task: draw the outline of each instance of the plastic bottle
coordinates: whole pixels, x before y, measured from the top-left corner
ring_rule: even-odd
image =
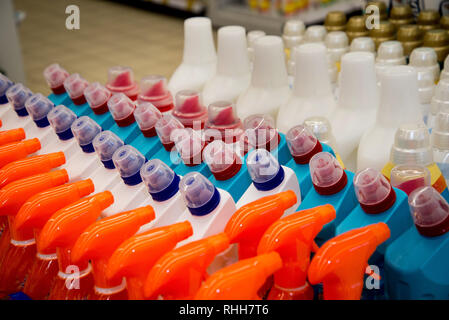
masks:
[[[423,40],[422,33],[417,25],[409,24],[411,25],[404,25],[400,27],[397,33],[397,39],[402,45],[404,49],[404,55],[408,58],[413,50],[418,47],[422,46]]]
[[[348,38],[345,32],[341,31],[332,31],[327,34],[324,42],[327,48],[327,53],[330,65],[329,71],[335,71],[330,73],[332,83],[336,83],[337,81],[338,72],[340,71],[340,62],[343,55],[349,51]],[[335,66],[336,68],[331,67]]]
[[[321,230],[324,225],[335,219],[336,213],[334,208],[330,205],[323,205],[315,208],[297,212],[281,219],[273,223],[265,232],[261,238],[257,250],[257,254],[260,255],[274,251],[279,254],[283,262],[283,267],[274,273],[274,284],[269,293],[267,299],[270,300],[312,300],[314,296],[313,288],[307,283],[307,270],[310,263],[311,252],[316,250],[314,239]]]
[[[353,52],[369,52],[374,54],[374,56],[376,52],[375,49],[375,44],[371,37],[364,36],[360,37],[354,38],[350,45],[350,51]]]
[[[89,106],[84,95],[84,91],[89,84],[87,80],[81,77],[79,73],[72,74],[64,80],[64,85],[65,89],[69,96],[71,100],[70,106],[68,105],[75,114],[79,117],[84,115],[88,115],[91,111]]]
[[[77,182],[54,187],[36,194],[28,199],[22,206],[15,217],[12,229],[13,238],[19,237],[20,241],[34,247],[33,251],[39,248],[38,242],[40,233],[45,224],[55,212],[72,203],[93,192],[94,188],[93,182],[89,179]],[[31,264],[27,273],[23,293],[28,297],[34,300],[42,300],[46,298],[50,291],[52,283],[56,279],[58,272],[58,266],[56,250],[42,251],[38,250]]]
[[[123,93],[116,93],[108,100],[107,104],[110,112],[116,123],[109,129],[118,136],[127,144],[134,140],[141,133],[139,127],[135,121],[134,112],[136,107],[134,102],[128,97]]]
[[[445,299],[449,293],[449,284],[445,275],[448,265],[449,237],[447,225],[449,213],[449,205],[434,188],[427,186],[415,190],[409,198],[410,211],[415,225],[392,243],[387,250],[385,257],[385,264],[388,295],[390,299],[411,299],[415,300],[430,299]]]
[[[191,223],[193,230],[193,235],[186,240],[182,241],[179,246],[183,245],[187,243],[207,237],[224,231],[225,225],[232,215],[236,210],[236,205],[230,194],[226,191],[215,187],[205,176],[197,172],[191,172],[182,177],[179,187],[182,196],[187,208],[181,215],[178,221],[183,221],[187,220]]]
[[[308,270],[308,279],[311,284],[323,283],[323,298],[326,300],[357,300],[361,298],[361,294],[364,286],[364,275],[367,271],[367,266],[368,260],[378,246],[387,240],[390,235],[390,230],[386,224],[381,222],[352,230],[335,237],[324,244],[316,253],[313,258]]]
[[[366,20],[365,16],[352,16],[348,21],[346,25],[346,32],[348,36],[350,45],[352,43],[353,39],[360,37],[367,37],[369,33],[366,27]]]
[[[71,255],[75,242],[87,227],[94,223],[99,217],[102,211],[114,202],[114,198],[108,190],[89,197],[81,199],[59,210],[51,216],[42,229],[38,240],[39,251],[47,252],[56,250],[58,259],[59,270],[57,278],[52,285],[48,300],[78,300],[89,299],[94,293],[94,283],[91,266],[87,260],[83,260],[75,264],[72,260]]]
[[[431,99],[430,107],[430,111],[428,117],[427,125],[430,131],[435,127],[437,118],[436,118],[438,113],[441,112],[445,113],[449,112],[449,79],[441,79],[435,89],[434,95]]]
[[[106,86],[106,88],[114,94],[121,93],[125,94],[128,98],[134,101],[137,99],[139,91],[138,83],[134,79],[134,75],[133,71],[130,67],[118,66],[113,66],[108,71],[108,80]]]
[[[387,21],[380,21],[380,23],[374,28],[370,29],[369,34],[369,36],[373,39],[375,46],[376,51],[379,48],[380,44],[386,41],[391,41],[395,39],[395,28],[393,24],[391,22]]]
[[[430,30],[436,29],[439,27],[439,23],[440,15],[436,10],[421,10],[418,16],[417,20],[417,24],[422,33],[423,32]]]
[[[123,278],[126,278],[126,284],[129,300],[144,300],[144,286],[146,277],[153,266],[165,253],[173,249],[179,241],[187,238],[192,235],[192,227],[188,221],[182,222],[163,227],[152,229],[140,234],[135,235],[124,241],[113,253],[108,262],[106,270],[106,276],[109,281],[119,281]]]
[[[395,135],[394,143],[391,149],[390,160],[382,170],[382,174],[390,180],[391,170],[395,165],[404,164],[410,164],[426,166],[431,175],[431,185],[442,194],[445,199],[449,199],[449,193],[445,179],[439,168],[433,159],[433,151],[430,142],[430,136],[428,130],[424,125],[410,124],[403,124],[398,129]]]
[[[46,81],[52,92],[48,97],[55,105],[66,104],[71,102],[70,98],[66,91],[64,85],[64,81],[69,77],[69,73],[57,63],[54,63],[45,68],[43,72],[43,75]]]
[[[138,97],[138,105],[147,102],[151,103],[154,106],[161,112],[163,113],[171,111],[174,107],[173,102],[173,97],[168,89],[167,85],[167,81],[165,77],[160,75],[150,75],[141,79],[140,84],[140,89],[141,91]]]
[[[449,53],[449,35],[447,30],[439,29],[431,30],[427,31],[424,35],[423,42],[423,46],[433,48],[437,55],[437,59],[440,66],[442,67],[445,59]]]
[[[233,144],[240,140],[243,133],[243,125],[241,120],[237,117],[236,113],[235,104],[228,101],[218,101],[210,104],[208,108],[208,119],[205,124],[204,137],[207,143],[216,140],[221,140],[227,144]]]
[[[12,129],[8,130],[0,131],[0,146],[2,146],[11,143],[18,142],[24,140],[26,136],[25,131],[23,128],[19,128],[15,129]]]
[[[326,27],[327,32],[344,31],[345,31],[346,27],[347,20],[346,15],[343,11],[329,11],[326,16],[324,23],[325,29]]]
[[[253,258],[242,260],[215,273],[206,280],[198,291],[195,297],[196,300],[259,300],[258,291],[264,285],[267,278],[282,267],[282,261],[278,253],[271,252],[266,254],[260,255]]]
[[[206,82],[213,77],[216,71],[217,61],[212,32],[212,24],[210,18],[200,17],[195,17],[184,20],[184,43],[183,58],[181,63],[177,68],[171,77],[168,84],[169,89],[174,96],[179,90],[194,90],[201,91]]]
[[[342,169],[335,157],[327,152],[321,152],[314,155],[309,162],[310,174],[313,186],[302,202],[299,207],[300,210],[308,209],[324,203],[332,205],[335,209],[337,213],[337,217],[331,222],[325,225],[323,229],[316,238],[319,245],[336,235],[336,228],[353,209],[357,204],[357,199],[354,190],[353,179],[354,175],[352,172]]]
[[[293,90],[287,102],[281,105],[277,119],[277,127],[280,131],[285,133],[293,126],[303,122],[307,117],[314,116],[327,116],[332,112],[335,107],[335,102],[328,72],[328,64],[326,54],[326,48],[323,44],[317,43],[311,43],[299,46],[295,51],[295,59],[296,75]]]
[[[158,137],[163,146],[152,158],[159,159],[168,165],[173,169],[179,164],[180,160],[177,151],[175,147],[175,143],[171,139],[171,134],[178,129],[183,129],[184,127],[182,123],[176,119],[173,115],[169,114],[164,114],[161,119],[156,122],[155,127]]]
[[[105,130],[110,128],[115,124],[114,120],[109,111],[107,103],[111,96],[111,92],[105,87],[98,82],[94,82],[89,84],[84,91],[84,95],[86,100],[93,112],[89,112],[89,116],[96,122]]]
[[[411,8],[409,4],[404,4],[402,5],[396,5],[391,8],[390,13],[389,21],[392,23],[396,30],[397,32],[401,26],[405,25],[409,25],[413,24],[414,20],[413,13]]]
[[[254,46],[254,64],[249,88],[239,97],[236,104],[238,116],[242,119],[257,113],[268,114],[275,118],[281,105],[287,101],[290,91],[288,81],[288,77],[285,62],[285,57],[282,39],[276,36],[265,36],[256,40]]]
[[[441,171],[446,180],[446,185],[449,178],[449,119],[449,113],[443,112],[439,112],[436,116],[435,126],[432,131],[431,138],[431,143],[433,150],[433,158],[436,163]]]
[[[174,249],[163,255],[154,265],[146,278],[144,286],[144,294],[147,299],[180,300],[188,300],[193,298],[201,286],[202,282],[208,278],[207,269],[217,254],[227,249],[229,245],[229,240],[225,233],[219,233]]]
[[[76,264],[90,260],[92,267],[92,271],[95,283],[95,293],[94,298],[100,300],[123,300],[128,298],[126,290],[126,281],[123,279],[116,279],[119,281],[109,281],[106,276],[109,259],[117,248],[125,241],[135,234],[139,228],[153,220],[155,216],[154,210],[151,206],[147,206],[116,214],[112,217],[101,219],[87,227],[75,242],[71,251],[71,260]]]
[[[309,164],[310,159],[316,154],[323,151],[328,152],[335,156],[334,152],[332,150],[328,145],[320,143],[320,141],[312,134],[308,128],[302,125],[298,125],[290,129],[287,134],[286,138],[291,154],[293,158],[285,165],[293,170],[298,178],[301,192],[301,200],[303,200],[312,187],[312,183],[310,175]]]
[[[417,81],[417,73],[412,67],[406,66],[394,66],[381,74],[381,79],[380,102],[375,125],[367,130],[360,140],[357,157],[357,168],[359,171],[369,167],[380,171],[388,161],[390,151],[390,147],[394,140],[395,133],[400,124],[405,123],[413,123],[422,124],[423,122],[419,106],[418,88]]]
[[[17,83],[9,87],[6,91],[6,96],[8,101],[11,106],[13,111],[9,111],[5,112],[2,116],[2,120],[5,124],[5,129],[11,129],[21,127],[23,128],[31,123],[32,121],[30,117],[28,117],[28,113],[25,107],[25,103],[28,98],[32,95],[31,91],[21,83]]]
[[[376,73],[378,74],[390,66],[399,65],[406,65],[406,60],[403,49],[402,44],[398,41],[386,41],[381,43],[379,47],[377,52],[376,63],[375,68],[376,66]]]
[[[157,152],[163,148],[161,143],[157,135],[155,127],[156,124],[159,119],[162,118],[162,113],[155,106],[148,102],[140,102],[137,106],[134,112],[134,116],[136,120],[137,124],[140,129],[141,133],[134,139],[129,143],[136,148],[148,159],[152,158]]]
[[[265,32],[261,30],[252,30],[247,33],[248,55],[250,63],[250,67],[251,71],[253,69],[254,55],[254,47],[255,41],[259,38],[266,36]]]
[[[399,189],[403,191],[409,196],[415,189],[425,186],[431,186],[431,178],[429,170],[425,166],[417,165],[405,165],[398,165],[394,167],[391,171],[390,182],[392,187]]]
[[[218,50],[217,69],[215,74],[211,79],[207,81],[202,92],[204,104],[207,106],[214,102],[223,100],[227,101],[236,102],[239,95],[247,89],[250,83],[251,75],[249,60],[247,53],[247,48],[245,28],[238,26],[225,26],[218,29]]]

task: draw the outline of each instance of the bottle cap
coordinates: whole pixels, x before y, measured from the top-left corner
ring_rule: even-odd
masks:
[[[409,4],[406,4],[402,5],[398,5],[391,8],[389,21],[394,25],[397,30],[400,26],[405,25],[412,24],[414,20],[413,13],[411,8]]]
[[[431,67],[435,65],[437,65],[437,56],[434,49],[433,48],[425,47],[420,47],[422,48],[417,48],[412,51],[410,58],[410,64],[411,66],[420,68],[421,67]]]
[[[73,134],[78,143],[84,152],[90,153],[95,151],[92,143],[94,139],[102,130],[101,128],[94,120],[87,116],[83,116],[73,121],[71,128]]]
[[[297,45],[299,45],[303,38],[305,30],[305,25],[303,21],[298,19],[294,19],[290,20],[287,20],[284,25],[283,28],[283,33],[282,37],[284,42],[285,47],[290,49]],[[259,35],[261,35],[260,32]],[[265,35],[265,33],[262,34]]]
[[[219,136],[221,136],[221,140],[227,143],[233,143],[239,140],[239,139],[243,133],[243,127],[242,123],[240,119],[236,114],[235,104],[227,101],[217,101],[209,105],[208,110],[208,119],[205,124],[206,132],[205,130],[206,140],[208,141],[216,139]],[[214,133],[215,130],[218,130],[218,133]]]
[[[150,194],[155,201],[165,201],[171,198],[178,192],[179,188],[180,177],[168,166],[159,159],[152,159],[143,165],[140,171],[141,177],[144,183],[147,187]]]
[[[321,144],[313,134],[303,125],[297,125],[289,130],[286,135],[287,142],[290,152],[295,160],[296,163],[303,164],[308,164],[312,156],[317,153],[322,151],[322,147]]]
[[[162,118],[162,113],[152,103],[148,102],[139,102],[134,112],[134,116],[139,127],[143,134],[147,137],[151,137],[156,135],[156,131],[155,126],[158,120]]]
[[[376,63],[384,65],[401,65],[406,64],[406,60],[404,54],[402,44],[398,41],[386,41],[381,43],[379,47],[377,52]]]
[[[390,161],[395,164],[413,164],[426,166],[433,163],[433,153],[430,142],[430,135],[427,127],[423,124],[403,124],[396,130],[394,142],[391,150]]]
[[[6,98],[6,92],[10,87],[14,85],[14,83],[8,78],[2,74],[0,72],[0,103],[3,104],[7,103],[8,101]]]
[[[374,28],[370,29],[369,34],[372,38],[375,44],[377,49],[381,43],[385,41],[394,40],[396,31],[394,26],[391,22],[387,21],[381,21],[379,24],[378,28]]]
[[[346,32],[348,36],[349,40],[350,44],[354,38],[360,37],[364,37],[368,36],[369,33],[366,27],[366,17],[364,16],[352,16],[351,19],[350,17],[346,26]]]
[[[67,140],[72,138],[73,134],[71,130],[71,127],[73,123],[77,118],[74,112],[68,108],[62,105],[58,105],[51,110],[48,114],[47,117],[53,129],[61,140]]]
[[[226,145],[223,141],[219,140],[215,140],[209,144],[204,148],[203,154],[204,162],[208,165],[210,170],[214,176],[218,180],[227,180],[231,178],[239,171],[241,167],[241,163],[240,158],[237,162],[237,156],[235,152],[231,146]]]
[[[135,185],[143,181],[141,180],[140,172],[141,168],[146,161],[145,157],[136,149],[129,145],[124,145],[117,149],[114,153],[112,159],[115,166],[119,171],[120,175],[126,184],[131,185]]]
[[[65,79],[64,84],[65,89],[72,100],[76,105],[80,105],[86,103],[86,100],[84,96],[84,91],[89,84],[88,81],[81,77],[80,74],[76,73],[71,75]]]
[[[348,38],[345,32],[341,31],[334,31],[327,33],[327,34],[325,38],[325,44],[328,49],[328,51],[330,50],[345,49],[344,51],[345,53],[348,48]]]
[[[112,93],[123,93],[127,96],[133,101],[137,99],[139,88],[137,84],[134,80],[134,75],[133,71],[130,67],[118,66],[113,66],[108,71],[108,80],[106,86]]]
[[[311,179],[315,189],[319,194],[325,195],[329,195],[334,194],[342,190],[346,186],[347,182],[347,178],[346,174],[338,162],[336,158],[327,152],[321,152],[316,154],[311,158],[309,163]]]
[[[447,56],[449,52],[449,34],[447,30],[441,29],[437,29],[433,30],[430,30],[425,33],[423,40],[423,46],[430,47],[434,49],[437,55],[439,62],[443,62]]]
[[[125,144],[116,134],[108,130],[100,133],[96,135],[92,143],[95,150],[100,159],[106,168],[114,170],[115,166],[112,160],[113,155],[115,151],[119,148]]]
[[[304,122],[304,126],[313,133],[314,136],[322,143],[327,144],[333,148],[336,144],[335,139],[332,132],[332,128],[330,123],[327,118],[323,117],[315,116],[307,118]]]
[[[34,121],[38,127],[45,127],[50,125],[47,116],[49,112],[53,109],[54,105],[50,100],[39,93],[31,95],[26,101],[25,104],[27,111],[31,116]]]
[[[435,29],[439,27],[440,14],[435,10],[421,10],[419,14],[417,20],[417,24],[420,29],[424,31]]]
[[[135,105],[131,99],[123,93],[116,93],[111,96],[107,103],[108,108],[113,117],[116,122],[120,127],[127,126],[134,122],[134,117],[133,113],[135,109]]]
[[[391,171],[390,181],[392,186],[396,188],[400,189],[409,195],[411,194],[411,192],[420,187],[427,186],[431,186],[431,176],[429,171],[426,167],[418,165],[412,165],[406,164],[404,165],[398,165],[394,167]]]
[[[183,129],[184,127],[182,123],[176,119],[173,115],[169,114],[163,114],[161,119],[158,120],[155,125],[157,135],[167,151],[171,151],[171,147],[175,144],[171,140],[171,135],[174,130],[179,129]]]
[[[246,117],[243,124],[245,131],[245,137],[250,147],[255,148],[264,148],[270,150],[275,150],[279,143],[279,135],[276,129],[274,119],[270,115],[266,114],[256,114]]]
[[[25,140],[17,142],[10,143],[2,146],[0,146],[0,168],[11,162],[27,157],[29,154],[33,154],[41,148],[40,140],[34,137],[33,139]]]
[[[370,15],[374,14],[376,12],[371,11],[369,12],[367,11],[368,7],[373,6],[377,7],[377,8],[379,12],[379,16],[380,20],[386,20],[388,16],[387,14],[387,10],[386,3],[382,1],[370,1],[366,4],[365,9],[365,15],[369,16]]]
[[[186,205],[191,213],[196,216],[201,216],[206,215],[213,211],[218,205],[220,201],[220,194],[213,184],[199,172],[190,172],[183,177],[182,178],[179,187],[182,196]]]
[[[43,74],[46,81],[49,86],[55,94],[61,94],[65,92],[64,83],[65,80],[69,77],[69,73],[63,68],[58,64],[55,63],[45,68]]]
[[[111,96],[111,92],[105,87],[98,82],[94,82],[89,84],[84,91],[84,95],[87,101],[94,113],[99,115],[108,112],[107,102]]]
[[[25,132],[23,128],[16,128],[18,129],[13,129],[2,131],[0,131],[0,146],[11,143],[16,142],[23,140],[26,136]]]
[[[200,133],[190,128],[185,128],[174,130],[171,134],[171,141],[173,141],[180,156],[184,163],[188,166],[194,166],[200,164],[202,161],[202,152],[204,148],[205,143]]]
[[[413,220],[417,229],[422,235],[430,237],[438,236],[446,233],[449,229],[449,206],[447,202],[436,189],[430,186],[426,186],[417,189],[412,192],[409,197],[409,204]]]
[[[263,31],[259,30],[252,30],[247,33],[247,34],[248,53],[250,61],[253,61],[254,59],[254,45],[256,40],[266,35],[267,34]]]
[[[173,112],[173,116],[177,118],[184,126],[192,128],[196,120],[201,124],[202,129],[207,118],[207,108],[203,105],[202,100],[201,94],[197,91],[193,90],[182,90],[177,92],[175,98],[175,106]]]
[[[328,12],[325,19],[324,24],[325,27],[328,32],[339,31],[344,31],[346,27],[347,20],[346,18],[346,14],[342,11],[331,11],[329,12]]]
[[[404,55],[409,56],[414,49],[422,45],[422,39],[423,35],[422,32],[417,25],[406,25],[400,26],[397,35],[397,39],[402,43],[404,50]]]
[[[6,96],[9,102],[13,107],[17,114],[17,115],[22,116],[26,116],[29,114],[28,113],[25,107],[25,103],[26,101],[32,94],[31,90],[30,90],[22,84],[18,83],[13,85],[6,91]]]
[[[141,79],[140,84],[140,89],[141,91],[138,98],[139,102],[149,102],[153,104],[161,112],[166,112],[173,109],[173,99],[172,95],[169,91],[167,85],[167,80],[164,76],[158,75],[149,75]]]
[[[284,179],[284,171],[282,167],[274,156],[270,152],[265,149],[256,149],[249,153],[246,162],[248,171],[255,187],[259,190],[263,191],[267,191],[272,190],[280,185]]]
[[[351,52],[356,52],[360,51],[367,52],[375,53],[375,44],[372,38],[368,37],[357,37],[351,42],[350,49]]]
[[[306,29],[304,36],[304,43],[324,42],[325,37],[327,33],[326,29],[324,26],[320,25],[312,25]]]

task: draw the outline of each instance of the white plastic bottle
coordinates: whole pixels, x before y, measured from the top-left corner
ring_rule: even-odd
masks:
[[[440,80],[449,78],[449,56],[445,59],[444,63],[444,67],[440,74]]]
[[[428,128],[432,130],[435,125],[436,117],[439,112],[449,112],[449,78],[441,79],[435,89],[434,95],[431,99],[430,110],[427,123]]]
[[[295,47],[302,43],[304,36],[305,31],[305,27],[304,22],[298,19],[292,19],[286,21],[283,28],[283,32],[282,37],[285,48],[286,55],[288,64],[287,69],[290,89],[293,88],[295,67],[294,56],[293,52]]]
[[[401,65],[406,65],[406,59],[404,55],[402,44],[398,41],[386,41],[381,43],[378,49],[377,53],[376,62],[375,67],[376,65],[376,73],[378,77],[381,72],[390,66]],[[378,81],[378,82],[380,86],[380,81]]]
[[[255,56],[254,65],[251,77],[251,83],[249,87],[238,99],[236,105],[238,116],[243,119],[250,115],[258,113],[269,114],[275,118],[280,106],[287,101],[290,90],[288,85],[288,81],[283,44],[281,38],[276,36],[267,36],[257,39],[254,46],[255,52]]]
[[[327,53],[329,61],[329,74],[333,85],[336,86],[339,71],[340,67],[340,62],[343,55],[349,51],[348,38],[345,32],[341,31],[333,31],[326,34],[325,40],[325,44],[327,48]]]
[[[277,127],[279,131],[285,133],[292,127],[303,122],[307,118],[311,116],[329,116],[335,107],[335,100],[333,94],[328,70],[327,51],[325,46],[320,43],[302,44],[294,50],[296,73],[293,91],[285,104],[281,105],[277,118]]]
[[[217,188],[204,176],[197,172],[190,172],[181,179],[179,188],[187,208],[180,217],[179,222],[187,220],[191,223],[193,230],[193,235],[182,242],[178,243],[178,247],[190,242],[204,238],[208,236],[223,232],[228,221],[236,210],[236,206],[231,196],[228,192]]]
[[[216,71],[216,67],[217,59],[213,40],[211,19],[204,17],[195,17],[184,20],[184,47],[182,63],[177,68],[169,80],[168,87],[173,96],[179,91],[188,89],[201,91],[208,80],[212,78]]]
[[[380,171],[389,160],[390,148],[393,143],[396,130],[403,123],[415,123],[419,124],[423,122],[420,110],[417,79],[417,74],[413,67],[405,66],[393,66],[381,74],[381,79],[380,102],[375,125],[367,130],[361,139],[358,150],[357,157],[357,172],[366,168],[373,168]]]
[[[292,190],[296,194],[298,201],[294,206],[287,210],[285,214],[290,214],[296,211],[301,202],[301,193],[298,180],[293,170],[285,166],[281,166],[274,156],[265,149],[257,149],[250,152],[246,160],[246,165],[253,182],[237,203],[237,208],[266,196],[276,194],[283,191]]]
[[[449,180],[449,108],[444,112],[440,112],[436,115],[435,122],[431,135],[431,140],[433,151],[433,159],[437,164],[445,178],[447,184]]]
[[[254,69],[253,68],[254,56],[254,45],[256,40],[261,37],[265,36],[266,34],[264,31],[260,30],[252,30],[247,33],[247,42],[248,48],[247,48],[249,60],[250,62],[250,70]]]
[[[337,140],[337,150],[342,159],[343,163],[347,164],[356,162],[358,145],[363,134],[367,129],[373,126],[376,120],[376,116],[379,102],[379,96],[374,65],[374,58],[371,53],[363,52],[351,52],[344,55],[341,62],[341,78],[339,99],[336,107],[329,117]]]
[[[204,104],[208,106],[212,103],[218,101],[229,101],[235,103],[240,94],[248,88],[251,78],[251,74],[249,60],[247,53],[247,47],[245,29],[240,26],[227,26],[218,29],[218,51],[217,70],[215,75],[205,84],[202,95]]]
[[[361,51],[368,52],[375,54],[375,45],[373,39],[369,37],[358,37],[353,39],[350,45],[350,51],[353,52],[357,52]]]

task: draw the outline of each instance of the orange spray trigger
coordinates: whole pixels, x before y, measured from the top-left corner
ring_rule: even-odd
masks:
[[[273,252],[264,254],[251,258],[242,260],[234,264],[224,268],[210,276],[203,284],[195,296],[195,300],[259,300],[258,291],[269,276],[282,267],[282,261],[278,253]]]
[[[33,139],[21,141],[7,144],[0,146],[0,168],[11,162],[22,159],[31,154],[39,150],[41,146],[39,139],[33,137]]]
[[[170,300],[177,299],[192,299],[200,287],[202,282],[207,278],[207,269],[214,259],[216,255],[225,250],[229,247],[229,240],[225,233],[220,233],[215,235],[196,241],[180,247],[168,252],[158,260],[149,273],[145,281],[144,290],[145,297],[149,299],[155,299],[159,297]]]
[[[224,231],[228,236],[231,243],[239,243],[239,258],[244,259],[255,256],[257,252],[257,247],[260,238],[269,226],[283,215],[286,210],[297,203],[297,198],[294,192],[290,190],[275,195],[267,196],[247,204],[238,209],[229,220]]]
[[[0,131],[0,146],[11,143],[16,142],[23,140],[26,136],[25,132],[23,128],[16,128],[18,129],[13,129],[4,131]]]
[[[326,242],[318,251],[315,255],[310,265],[308,272],[308,278],[310,283],[314,284],[323,283],[323,291],[324,299],[329,300],[356,300],[360,299],[364,283],[364,276],[369,259],[379,245],[386,241],[390,236],[390,231],[388,227],[385,223],[377,223],[360,228],[351,230],[333,238]]]
[[[143,286],[147,275],[157,260],[167,252],[171,250],[181,241],[187,238],[193,234],[193,230],[191,224],[187,221],[167,226],[151,229],[143,233],[133,236],[122,243],[114,252],[109,260],[107,268],[106,275],[109,281],[116,281],[125,277],[127,281],[127,286],[129,299],[144,299]]]
[[[314,239],[326,224],[332,221],[337,216],[333,206],[328,204],[297,212],[281,219],[273,223],[267,230],[262,237],[259,244],[257,253],[262,254],[274,251],[278,252],[283,261],[283,267],[274,274],[274,285],[269,294],[268,299],[279,300],[309,300],[313,299],[313,290],[308,284],[306,280],[307,276],[307,270],[310,263],[310,257],[314,244]]]

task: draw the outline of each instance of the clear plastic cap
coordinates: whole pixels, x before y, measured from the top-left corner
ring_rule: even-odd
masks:
[[[132,176],[139,172],[141,168],[145,162],[145,158],[138,150],[133,147],[129,145],[124,145],[116,150],[113,155],[112,159],[115,166],[120,171],[120,176],[124,178]]]
[[[375,53],[375,45],[373,39],[369,37],[358,37],[354,39],[353,39],[350,46],[350,51],[353,52],[360,52],[358,51]]]
[[[290,152],[294,156],[299,156],[307,154],[312,151],[315,147],[317,143],[317,139],[309,129],[303,125],[298,125],[288,130],[286,137],[287,142]]]
[[[111,93],[106,87],[102,85],[98,82],[94,82],[90,84],[89,84],[84,91],[84,95],[87,101],[91,108],[95,108],[100,106],[107,102],[111,95]]]
[[[325,44],[328,49],[343,49],[348,47],[348,41],[349,43],[348,37],[346,33],[342,31],[332,31],[327,34],[325,38]]]
[[[433,153],[430,142],[430,135],[427,127],[423,124],[401,124],[395,134],[394,143],[391,150],[390,159],[393,164],[416,164],[425,166],[433,163]]]
[[[274,119],[270,115],[264,114],[255,114],[248,117],[244,119],[244,126],[246,138],[248,139],[248,144],[253,147],[263,146],[267,144],[274,139],[277,135],[277,131],[275,125]]]
[[[130,67],[120,66],[113,66],[115,67],[111,67],[108,71],[108,83],[107,83],[110,87],[117,88],[124,88],[129,87],[134,85],[134,75],[133,71]]]
[[[218,101],[210,104],[208,108],[208,121],[207,126],[220,127],[230,127],[239,123],[241,119],[237,118],[235,106],[233,103],[226,101]]]
[[[213,196],[215,192],[215,188],[213,184],[205,177],[201,173],[197,172],[190,172],[181,179],[179,188],[182,196],[187,207],[192,208],[198,208],[204,205],[209,202]]]
[[[276,158],[268,151],[265,149],[254,149],[248,156],[246,162],[249,173],[253,182],[259,183],[263,183],[267,182],[271,180],[276,176],[280,169],[280,165]]]
[[[141,177],[143,181],[147,186],[150,193],[157,193],[166,189],[173,181],[175,174],[173,170],[159,159],[152,159],[143,165],[140,171]]]
[[[66,78],[64,82],[64,87],[67,92],[72,99],[74,99],[80,97],[84,94],[84,90],[86,89],[89,84],[88,81],[81,77],[79,73],[75,73]]]
[[[168,93],[167,83],[167,79],[163,76],[159,75],[150,75],[141,79],[140,84],[141,95],[145,97],[157,98],[166,96]]]
[[[442,150],[449,150],[449,110],[446,110],[446,112],[438,112],[435,118],[435,124],[432,131],[431,136],[431,143],[433,147]]]
[[[434,49],[429,47],[421,47],[419,48],[415,48],[412,52],[410,56],[410,62],[409,64],[414,67],[429,67],[433,66],[437,64],[437,55]]]
[[[17,83],[12,86],[6,91],[6,95],[9,102],[13,105],[14,109],[18,110],[21,109],[25,108],[25,103],[26,101],[32,94],[31,90],[26,87],[22,84],[21,83]]]
[[[204,146],[204,142],[200,134],[196,131],[190,128],[184,128],[182,129],[177,129],[172,131],[170,139],[174,142],[177,150],[181,157],[184,162],[189,163],[192,158],[196,158],[201,159],[200,155],[201,155]]]
[[[366,205],[373,205],[377,204],[381,202],[387,198],[391,190],[391,186],[387,179],[377,170],[371,168],[367,168],[355,174],[354,181],[354,185],[355,193],[359,202],[360,203]]]
[[[447,79],[441,79],[436,87],[434,95],[434,99],[440,101],[449,101],[449,78]]]
[[[134,112],[135,106],[132,100],[123,93],[115,93],[117,94],[113,94],[111,98],[107,101],[108,108],[114,119],[115,120],[121,120],[126,118],[129,116]]]
[[[56,64],[52,64],[46,68],[45,69],[43,73],[45,79],[50,88],[54,88],[58,87],[64,84],[65,80],[69,77],[69,73],[63,68],[58,64],[54,63]]]
[[[405,59],[403,49],[401,42],[397,41],[386,41],[382,43],[381,43],[378,49],[376,61],[379,62],[384,62],[386,63],[392,61],[396,61],[403,60],[405,65]]]
[[[0,73],[0,96],[1,96],[5,95],[6,91],[12,86],[13,86],[13,82],[7,77]]]
[[[190,115],[202,113],[206,110],[202,103],[202,99],[201,95],[198,91],[192,90],[182,90],[176,93],[175,102],[175,107],[174,112],[181,114],[188,114]]]
[[[314,155],[309,162],[310,172],[313,184],[320,187],[327,187],[331,186],[335,184],[340,180],[344,173],[344,172],[337,160],[334,156],[327,152],[321,152]]]
[[[211,172],[216,173],[221,172],[233,165],[236,159],[236,155],[234,151],[231,146],[226,145],[223,141],[219,140],[215,140],[209,144],[204,148],[203,155],[204,161],[210,167]]]
[[[172,131],[176,129],[180,129],[184,128],[183,124],[170,114],[165,114],[157,121],[155,126],[157,134],[162,144],[167,144],[172,142],[171,137]]]
[[[325,27],[321,25],[312,25],[306,29],[304,37],[304,42],[308,43],[319,42],[324,42],[325,37],[327,33],[327,31]]]
[[[78,142],[79,145],[82,146],[90,144],[94,139],[101,131],[101,128],[94,120],[87,116],[82,116],[74,121],[71,127],[72,132]]]
[[[93,142],[93,146],[97,154],[102,161],[107,161],[111,160],[115,151],[119,148],[125,144],[116,134],[108,130],[100,133],[94,138]]]
[[[430,186],[426,186],[415,190],[410,195],[408,200],[411,212],[415,225],[426,228],[438,226],[441,223],[448,218],[449,212],[449,205],[437,190]]]
[[[158,120],[162,118],[162,114],[152,103],[148,102],[139,102],[134,112],[134,116],[137,122],[140,129],[143,130],[147,130],[153,128],[156,124]]]
[[[335,146],[335,137],[333,136],[332,129],[331,125],[327,118],[318,116],[317,116],[307,118],[304,122],[304,126],[312,132],[315,137],[322,143],[328,144],[332,147]]]
[[[60,133],[65,131],[69,129],[77,118],[76,114],[70,109],[63,105],[59,105],[55,107],[48,113],[47,118],[50,124],[56,133]]]
[[[391,171],[390,181],[392,186],[402,190],[409,195],[412,191],[420,187],[427,186],[431,186],[431,176],[429,171],[426,167],[417,165],[396,165]]]
[[[55,105],[47,98],[40,93],[36,93],[38,94],[34,94],[26,100],[25,105],[26,108],[29,114],[31,115],[32,119],[36,121],[45,118]]]

